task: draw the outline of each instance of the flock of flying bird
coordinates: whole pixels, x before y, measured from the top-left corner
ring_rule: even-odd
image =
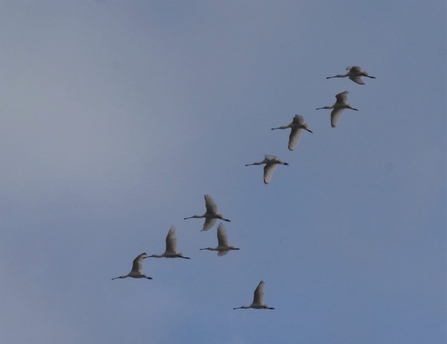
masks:
[[[149,256],[145,253],[140,254],[134,259],[131,271],[126,275],[113,278],[111,279],[123,279],[129,277],[151,279],[153,278],[142,273],[143,263],[146,258],[176,258],[191,259],[190,257],[186,257],[178,251],[176,232],[176,228],[172,226],[169,230],[166,239],[166,248],[164,253],[160,255],[154,254]],[[202,215],[196,215],[184,218],[184,220],[194,218],[204,218],[205,221],[201,231],[206,231],[212,228],[218,219],[228,222],[232,222],[218,212],[217,204],[210,195],[205,195],[205,200],[206,212]],[[272,130],[281,129],[291,129],[289,137],[288,148],[291,152],[295,149],[302,134],[303,130],[313,133],[305,122],[303,116],[295,115],[291,124],[270,129]],[[344,91],[336,95],[336,102],[331,106],[325,106],[316,109],[332,109],[331,114],[331,126],[335,128],[345,108],[358,111],[347,102],[348,91]],[[228,236],[224,226],[221,222],[217,228],[218,246],[214,248],[210,247],[199,249],[203,250],[218,251],[217,256],[224,256],[231,250],[241,250],[228,244]],[[264,169],[264,183],[268,185],[278,164],[289,166],[289,164],[281,161],[278,157],[271,155],[266,155],[263,161],[245,165],[246,166],[265,164]],[[265,283],[261,280],[254,292],[253,302],[248,306],[236,307],[232,309],[275,309],[264,303],[264,293]],[[343,78],[347,77],[354,82],[361,85],[365,84],[361,77],[364,77],[376,79],[358,66],[346,67],[347,73],[328,77],[326,79],[335,78]]]

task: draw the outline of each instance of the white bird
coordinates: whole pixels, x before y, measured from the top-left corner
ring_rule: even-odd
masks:
[[[311,133],[313,131],[309,130],[308,126],[304,121],[304,120],[303,116],[297,115],[295,115],[292,122],[289,124],[285,126],[281,126],[276,128],[271,128],[271,130],[282,129],[286,129],[291,128],[291,130],[289,138],[288,149],[291,151],[293,151],[297,145],[303,131],[303,129]]]
[[[347,108],[353,110],[358,111],[358,109],[354,108],[349,104],[347,100],[347,95],[349,94],[348,90],[343,92],[336,95],[336,102],[334,105],[317,108],[317,110],[322,109],[334,109],[331,113],[331,125],[334,129],[336,127],[337,123],[341,116],[343,111]]]
[[[204,218],[206,219],[204,223],[203,227],[201,231],[206,231],[213,227],[217,219],[220,219],[228,222],[232,222],[228,219],[224,219],[222,214],[218,213],[218,210],[217,205],[210,195],[206,195],[204,196],[205,200],[206,212],[202,215],[196,215],[189,217],[184,218],[184,220],[194,218]]]
[[[363,85],[365,84],[361,77],[363,76],[374,79],[376,78],[374,76],[370,76],[367,72],[361,69],[361,67],[357,66],[346,67],[346,70],[350,71],[345,74],[340,74],[333,76],[327,77],[327,79],[334,78],[339,78],[350,77],[348,78],[358,84]]]
[[[264,183],[267,184],[270,182],[274,172],[278,164],[280,164],[288,166],[289,164],[285,162],[282,162],[278,157],[271,155],[265,155],[265,157],[263,161],[250,164],[247,164],[244,166],[259,165],[265,164],[264,171]]]
[[[268,305],[264,303],[264,288],[265,284],[264,281],[260,281],[260,282],[254,292],[254,298],[252,304],[249,306],[244,306],[233,308],[233,310],[238,309],[247,309],[251,308],[258,309],[269,309],[273,310],[275,308],[271,307],[268,307]]]
[[[182,253],[178,253],[177,250],[177,245],[176,228],[173,226],[171,226],[167,235],[166,240],[166,249],[164,253],[160,255],[152,254],[154,255],[149,256],[150,259],[152,257],[157,258],[177,258],[192,259],[189,257],[184,257]]]
[[[113,278],[112,279],[112,280],[117,279],[121,279],[129,277],[136,278],[141,278],[152,279],[152,277],[149,277],[143,274],[142,273],[143,264],[144,260],[148,257],[146,253],[142,253],[133,260],[132,270],[126,275]]]
[[[229,250],[241,250],[238,248],[233,247],[235,246],[229,246],[228,243],[228,238],[226,230],[223,224],[219,224],[217,228],[218,247],[214,248],[209,247],[207,248],[202,248],[199,250],[203,250],[218,251],[218,256],[223,256],[227,254]]]

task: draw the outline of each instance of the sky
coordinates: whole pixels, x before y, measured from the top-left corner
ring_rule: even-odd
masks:
[[[0,5],[0,177],[0,274],[0,343],[70,344],[89,343],[190,343],[239,344],[252,343],[397,344],[444,343],[446,319],[445,279],[446,141],[446,10],[444,1],[247,1],[3,1]],[[223,257],[199,248],[217,245],[216,228],[201,233],[203,220],[182,218],[205,212],[203,195],[211,194],[225,218],[230,244],[241,248]],[[193,259],[146,259],[143,271],[154,280],[110,278],[129,273],[133,259],[142,252],[162,254],[170,225],[177,227],[179,251]],[[295,114],[303,115],[313,134],[304,132],[295,151],[287,151],[288,131],[269,129],[290,123]],[[360,111],[345,110],[336,128],[330,128],[330,110],[314,110],[335,103],[335,94],[349,90],[349,103]],[[275,154],[290,166],[278,166],[270,185],[263,185],[262,166],[243,166],[263,159],[264,154]],[[374,76],[361,86],[347,79],[325,79],[357,64]],[[251,303],[258,281],[265,280],[265,302],[276,310],[232,310]]]

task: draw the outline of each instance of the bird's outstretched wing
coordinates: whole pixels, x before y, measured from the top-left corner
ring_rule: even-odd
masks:
[[[202,231],[206,231],[212,228],[214,225],[216,221],[216,219],[214,218],[207,218],[204,223],[202,230]]]
[[[177,252],[177,245],[176,228],[173,226],[171,226],[167,235],[166,240],[166,252],[170,252],[175,253]]]
[[[133,260],[132,271],[133,272],[139,273],[141,274],[142,272],[144,257],[147,256],[146,253],[142,253]]]
[[[265,157],[265,159],[271,161],[279,158],[275,157],[277,156],[271,155],[266,154]]]
[[[349,93],[348,91],[343,91],[345,92],[342,92],[336,95],[337,104],[338,103],[343,104],[347,103],[347,97]]]
[[[290,134],[289,137],[288,149],[291,151],[293,151],[296,147],[299,141],[303,131],[303,129],[299,128],[301,129],[292,129]]]
[[[362,79],[361,76],[357,75],[353,76],[350,76],[349,79],[356,83],[361,85],[365,85],[365,83]]]
[[[334,129],[335,128],[344,110],[343,108],[340,108],[332,110],[331,115],[331,125]]]
[[[216,214],[218,211],[217,205],[211,196],[207,195],[204,196],[205,200],[205,204],[207,212],[207,213],[211,213]]]
[[[347,67],[346,70],[349,70],[354,73],[361,73],[362,71],[361,67],[357,66],[349,66],[351,67]]]
[[[266,164],[264,168],[264,183],[267,184],[271,181],[273,174],[273,173],[277,167],[277,164]]]
[[[254,296],[253,303],[262,304],[264,303],[264,288],[265,284],[264,281],[261,280],[254,292]]]
[[[293,119],[293,123],[296,124],[304,124],[304,117],[300,115],[295,115]]]
[[[223,224],[219,224],[217,228],[218,246],[228,246],[228,238],[226,230]]]

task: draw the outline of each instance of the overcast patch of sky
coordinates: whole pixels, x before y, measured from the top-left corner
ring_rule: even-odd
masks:
[[[111,342],[176,342],[247,343],[254,342],[401,343],[440,342],[444,336],[445,122],[445,71],[445,51],[445,6],[442,2],[393,4],[386,2],[270,2],[118,3],[105,1],[84,3],[2,4],[2,105],[1,127],[2,215],[1,272],[1,332],[5,342],[66,343]],[[212,252],[198,252],[198,248],[216,245],[215,230],[200,234],[201,220],[182,221],[182,217],[204,212],[204,193],[214,196],[222,212],[233,221],[227,225],[231,243],[243,249],[220,259]],[[180,251],[194,258],[190,261],[147,261],[144,270],[154,281],[127,280],[110,282],[110,278],[126,273],[137,253],[161,253],[169,225],[177,225]],[[296,112],[303,114],[315,134],[305,133],[295,153],[286,150],[288,132],[270,132],[271,127],[287,124]],[[348,89],[351,103],[360,113],[345,112],[336,130],[329,127],[329,111],[315,111],[315,107],[333,104],[335,94]],[[262,160],[264,152],[276,154],[292,166],[279,166],[269,187],[262,184],[262,167],[243,167],[245,163]],[[249,304],[259,279],[266,280],[266,302],[277,309],[273,312],[232,312],[232,307]],[[361,87],[347,80],[324,80],[357,63],[377,77]]]

